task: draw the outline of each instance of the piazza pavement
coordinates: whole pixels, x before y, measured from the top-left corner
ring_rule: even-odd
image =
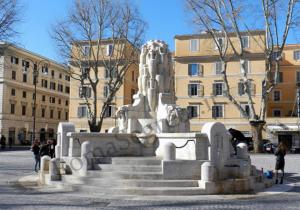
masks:
[[[157,209],[192,209],[215,210],[229,209],[232,210],[283,210],[300,210],[300,154],[288,154],[286,157],[286,170],[287,176],[284,185],[275,185],[266,191],[244,195],[226,195],[175,197],[177,196],[167,197],[134,197],[128,200],[119,198],[105,199],[86,194],[82,194],[64,189],[57,189],[34,186],[27,187],[19,185],[18,180],[24,177],[36,175],[33,169],[34,160],[32,153],[29,149],[17,150],[8,150],[0,151],[0,209],[63,209]],[[251,156],[252,163],[259,168],[264,168],[264,170],[273,169],[275,162],[275,156],[271,154],[257,154]]]

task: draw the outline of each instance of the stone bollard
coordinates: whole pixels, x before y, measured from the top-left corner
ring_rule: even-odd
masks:
[[[173,143],[169,142],[165,144],[164,147],[163,159],[166,160],[176,160],[176,147]]]
[[[249,157],[248,151],[248,147],[246,143],[240,143],[238,144],[237,145],[237,158],[240,159],[248,159]]]
[[[91,170],[93,167],[92,159],[93,155],[92,146],[90,141],[84,141],[86,142],[82,143],[81,148],[81,154],[82,166],[81,171],[84,171]]]
[[[60,157],[61,159],[61,146],[60,145],[56,145],[55,148],[55,157],[59,159]]]
[[[204,162],[201,166],[201,181],[212,182],[210,181],[215,181],[216,179],[216,169],[214,165],[213,166],[212,162]]]
[[[39,175],[39,181],[41,184],[45,184],[45,173],[46,175],[49,171],[49,163],[51,159],[49,156],[44,156],[42,157],[41,158],[41,165]]]
[[[60,160],[58,158],[54,158],[50,160],[49,167],[50,180],[53,181],[57,181],[61,180],[60,167]]]

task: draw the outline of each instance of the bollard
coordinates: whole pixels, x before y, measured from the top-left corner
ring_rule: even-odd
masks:
[[[240,159],[248,159],[249,156],[248,151],[248,147],[246,143],[240,143],[238,144],[237,145],[237,158]]]
[[[60,163],[59,159],[55,158],[54,158],[50,160],[49,164],[49,168],[50,180],[53,181],[57,181],[61,180],[60,167]]]
[[[201,181],[212,182],[210,181],[215,181],[216,179],[216,169],[212,162],[204,162],[201,166]]]
[[[173,143],[169,142],[165,144],[164,147],[164,160],[176,160],[176,147]]]

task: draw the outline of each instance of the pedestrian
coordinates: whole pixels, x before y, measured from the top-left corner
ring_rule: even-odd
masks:
[[[283,182],[284,174],[285,161],[285,157],[287,150],[287,149],[286,145],[281,142],[280,142],[275,152],[276,159],[275,172],[276,179],[275,183],[278,184],[278,171],[280,170],[282,171],[282,175],[280,180],[280,184],[284,183]]]
[[[40,157],[46,156],[44,155],[50,156],[50,149],[51,141],[49,140],[46,141],[48,142],[40,147],[40,152],[39,150]]]
[[[1,149],[5,149],[6,147],[6,139],[4,135],[1,135],[0,141],[1,147]]]
[[[32,153],[33,151],[35,162],[35,166],[34,168],[35,172],[39,172],[38,171],[40,168],[40,142],[36,139],[33,144],[31,148]]]
[[[55,140],[53,139],[51,140],[50,141],[50,148],[49,149],[50,157],[53,158],[55,157]]]

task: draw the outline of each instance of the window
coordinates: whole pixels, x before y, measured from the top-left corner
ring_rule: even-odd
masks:
[[[59,73],[59,79],[62,79],[62,75],[63,74]]]
[[[241,73],[244,73],[243,70],[242,66],[243,67],[244,66],[245,73],[250,73],[249,72],[249,68],[250,62],[248,60],[244,60],[244,62],[245,63],[241,64]]]
[[[42,108],[41,113],[41,117],[44,118],[45,116],[45,108]]]
[[[10,108],[11,107],[10,113],[12,114],[15,114],[15,104],[11,104]]]
[[[245,116],[243,116],[242,112],[241,115],[243,117],[249,117],[250,115],[250,108],[248,104],[241,104],[241,106],[245,111],[247,115]]]
[[[68,106],[69,104],[68,100],[65,101],[65,106]]]
[[[44,65],[46,66],[42,66],[42,73],[46,75],[48,74],[48,66]]]
[[[55,102],[55,97],[49,97],[49,102],[54,104]]]
[[[83,86],[79,88],[79,97],[82,98],[90,98],[91,96],[91,87],[85,86]]]
[[[46,96],[44,95],[42,95],[42,101],[45,102],[46,98]]]
[[[274,90],[273,95],[273,101],[280,101],[281,99],[281,92],[278,90]]]
[[[300,83],[300,71],[297,71],[296,74],[296,82],[299,83]]]
[[[25,82],[26,84],[27,80],[27,74],[23,74],[23,82]]]
[[[70,81],[70,76],[69,75],[65,75],[65,79],[66,81]]]
[[[61,102],[61,99],[58,99],[58,103],[60,106]]]
[[[203,74],[202,67],[203,69],[202,65],[193,63],[194,64],[188,64],[188,75],[191,76],[202,76]]]
[[[12,71],[12,80],[16,80],[16,71]]]
[[[112,106],[108,106],[106,110],[105,111],[104,117],[112,117],[114,113],[115,108]]]
[[[294,60],[300,60],[300,50],[296,50],[295,52],[294,50]]]
[[[26,99],[26,94],[27,96],[26,91],[23,91],[22,95],[24,99],[25,97]]]
[[[12,56],[11,57],[11,62],[12,64],[16,64],[16,66],[19,62],[19,58]]]
[[[224,83],[214,83],[213,86],[213,95],[216,96],[224,95],[223,84]]]
[[[68,111],[66,111],[65,114],[65,120],[68,120]]]
[[[135,76],[134,71],[130,72],[132,73],[131,77],[132,75],[132,81],[135,81]]]
[[[61,119],[61,111],[58,111],[58,119]]]
[[[48,80],[42,79],[42,81],[41,86],[45,88],[48,88]]]
[[[193,118],[198,117],[198,106],[194,105],[190,106],[187,106],[187,110],[188,112],[189,118]]]
[[[199,40],[197,39],[193,39],[191,40],[190,41],[190,52],[198,52],[199,50]]]
[[[22,115],[25,116],[26,114],[26,106],[24,105],[22,105]]]
[[[213,106],[212,107],[212,117],[215,118],[222,118],[223,116],[223,105],[215,105]]]
[[[105,78],[110,78],[112,75],[112,78],[116,78],[117,76],[117,72],[115,68],[111,69],[109,68],[105,68]]]
[[[70,93],[70,88],[71,87],[67,86],[65,88],[65,93],[69,93],[68,94]]]
[[[283,72],[278,72],[277,83],[282,83],[283,81]]]
[[[15,89],[11,89],[11,96],[15,96],[16,94]]]
[[[243,47],[244,48],[249,48],[249,36],[242,36],[241,39]]]
[[[106,51],[107,49],[106,54],[107,56],[111,56],[113,52],[113,46],[114,45],[111,44],[107,45]]]
[[[52,109],[50,109],[50,119],[53,119],[54,114],[54,110]]]
[[[222,74],[223,69],[224,70],[223,66],[224,68],[223,63],[222,61],[217,61],[219,62],[215,62],[215,74],[218,74],[216,75],[221,74]]]
[[[109,94],[109,87],[110,86],[106,85],[104,87],[104,92],[103,93],[104,97],[107,97]]]
[[[83,55],[88,57],[89,55],[90,57],[90,46],[86,45],[87,46],[83,46]]]
[[[82,105],[78,107],[77,113],[77,117],[81,118],[86,117],[87,117],[88,114],[87,107]]]
[[[83,68],[82,71],[82,77],[83,79],[87,79],[89,74],[90,68]]]
[[[62,84],[58,84],[58,90],[59,92],[63,92],[63,85]]]
[[[22,60],[22,69],[23,73],[27,73],[29,68],[29,62],[24,60]]]
[[[50,89],[52,90],[56,90],[56,83],[54,82],[50,82]]]
[[[274,109],[273,112],[273,117],[281,117],[281,110],[277,109]]]
[[[271,59],[274,61],[280,57],[280,53],[278,51],[274,51],[271,55]]]
[[[51,77],[54,78],[55,77],[55,73],[54,70],[51,70]]]
[[[188,95],[191,96],[203,96],[204,94],[204,89],[203,85],[197,84],[188,84]]]
[[[240,95],[241,96],[245,94],[245,87],[243,82],[239,82],[238,85],[238,95]]]
[[[224,38],[223,37],[219,37],[218,39],[217,37],[217,42],[218,44],[215,43],[215,50],[218,50],[220,46],[221,51],[224,47]]]
[[[246,94],[245,85],[243,82],[239,82],[238,85],[238,95],[239,95],[241,96]],[[251,95],[255,96],[253,95],[255,95],[255,87],[256,87],[254,83],[252,82],[248,82],[249,87]]]

